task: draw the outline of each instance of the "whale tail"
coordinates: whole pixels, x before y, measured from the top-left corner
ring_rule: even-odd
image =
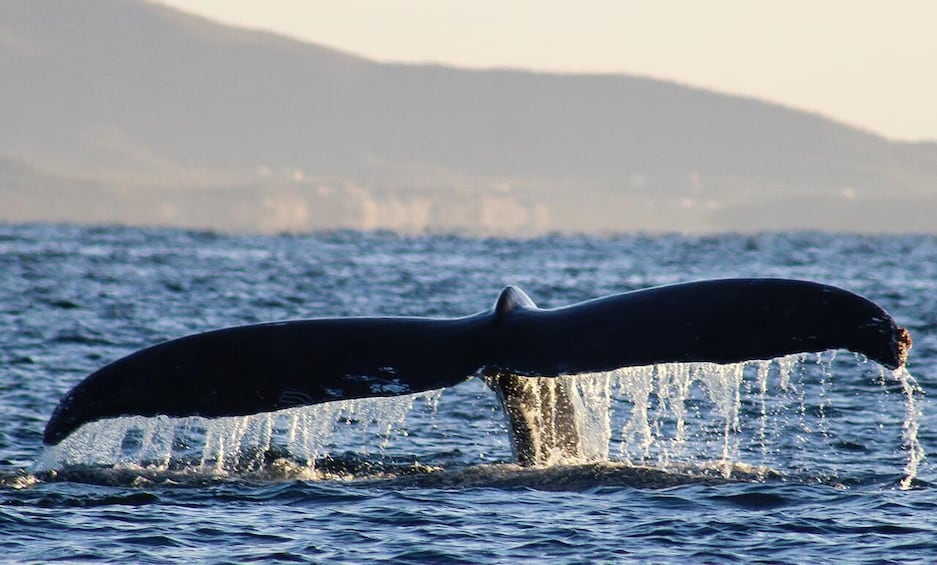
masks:
[[[522,377],[553,377],[667,362],[703,362],[726,363],[842,348],[860,353],[892,369],[905,364],[911,338],[880,306],[843,289],[811,282],[777,279],[729,279],[664,286],[615,295],[556,309],[540,309],[519,288],[507,287],[491,310],[462,318],[349,318],[301,320],[227,328],[180,338],[140,350],[99,369],[73,388],[58,404],[45,429],[44,444],[57,444],[86,422],[125,416],[219,417],[238,416],[347,399],[408,394],[454,386],[474,376],[484,376],[502,400],[510,424],[519,461],[536,461],[541,456],[527,438],[537,424],[524,421],[521,410],[533,392],[557,395],[556,386],[524,384]],[[572,446],[576,430],[554,426],[557,444]],[[551,416],[557,423],[569,420],[561,389]]]

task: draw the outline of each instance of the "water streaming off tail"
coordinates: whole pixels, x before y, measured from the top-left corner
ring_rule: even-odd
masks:
[[[894,372],[895,377],[900,383],[906,399],[906,410],[902,435],[904,446],[908,453],[908,459],[905,469],[905,477],[901,483],[903,489],[910,488],[919,468],[925,457],[925,452],[918,439],[919,426],[923,415],[920,405],[920,397],[923,391],[906,368],[902,367]]]
[[[869,444],[894,444],[892,467],[904,465],[904,485],[909,487],[925,455],[916,435],[921,417],[920,390],[905,368],[891,373],[871,363],[859,363],[827,353],[815,357],[793,356],[776,360],[729,364],[665,364],[560,378],[575,413],[580,442],[576,457],[550,458],[550,463],[591,463],[611,460],[661,469],[714,468],[727,478],[738,468],[763,477],[773,473],[832,478],[862,475],[862,458],[855,453],[881,453]],[[139,467],[216,474],[262,473],[274,461],[287,460],[305,468],[315,478],[317,460],[353,452],[356,457],[382,459],[394,445],[419,444],[419,450],[403,448],[430,466],[446,448],[437,435],[435,442],[423,432],[436,424],[422,416],[408,428],[408,414],[416,403],[440,420],[451,419],[442,429],[496,430],[498,412],[451,409],[435,414],[442,391],[422,395],[345,401],[237,418],[124,418],[87,424],[61,444],[47,449],[36,466],[41,470],[77,465]],[[835,404],[829,390],[838,390]]]
[[[211,419],[200,418],[132,417],[93,422],[84,426],[59,445],[47,448],[37,463],[37,471],[76,466],[142,467],[166,470],[187,470],[211,474],[250,473],[262,472],[273,459],[286,457],[314,472],[316,459],[334,452],[342,453],[350,446],[373,446],[377,457],[391,440],[407,433],[403,425],[416,399],[422,397],[432,409],[438,402],[441,391],[417,395],[342,401],[249,416]]]
[[[921,390],[905,368],[890,372],[872,363],[855,363],[850,356],[838,361],[834,351],[814,356],[800,355],[769,361],[756,361],[725,365],[703,363],[662,365],[618,369],[614,372],[574,377],[585,444],[593,446],[592,451],[584,450],[586,460],[611,459],[638,465],[679,469],[688,465],[717,466],[727,479],[735,469],[747,469],[763,476],[775,472],[832,478],[861,475],[863,459],[854,457],[855,452],[880,452],[870,444],[893,444],[896,463],[904,460],[904,487],[910,486],[925,455],[917,436],[921,415],[920,400]],[[836,404],[831,400],[833,387],[839,391]]]

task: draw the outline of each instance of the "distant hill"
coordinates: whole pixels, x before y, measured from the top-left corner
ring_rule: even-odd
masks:
[[[0,179],[18,175],[18,190],[0,184],[0,220],[61,219],[60,214],[43,215],[49,197],[77,221],[108,221],[267,231],[341,227],[455,230],[526,234],[552,230],[713,230],[799,227],[881,231],[937,231],[937,154],[936,144],[898,143],[815,115],[771,104],[639,77],[547,74],[513,71],[473,71],[442,67],[381,64],[332,50],[263,33],[229,28],[155,4],[130,0],[7,0],[0,4]],[[835,215],[805,222],[814,203]],[[22,200],[34,181],[37,193]]]

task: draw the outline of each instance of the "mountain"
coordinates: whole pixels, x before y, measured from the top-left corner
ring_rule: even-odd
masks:
[[[130,0],[4,0],[0,5],[0,180],[19,170],[20,186],[31,176],[51,195],[59,178],[59,201],[97,201],[98,217],[76,212],[73,221],[108,221],[267,231],[344,227],[530,233],[552,230],[675,230],[770,229],[794,227],[850,229],[858,231],[937,230],[926,211],[937,211],[937,144],[899,143],[811,114],[755,100],[719,94],[663,81],[620,75],[562,75],[503,70],[480,71],[431,66],[382,64],[344,53],[263,33],[227,27],[152,3]],[[0,220],[43,220],[44,199],[30,197],[34,205],[9,205],[26,193],[0,185]],[[837,216],[831,225],[822,217],[805,226],[800,212],[819,202]]]

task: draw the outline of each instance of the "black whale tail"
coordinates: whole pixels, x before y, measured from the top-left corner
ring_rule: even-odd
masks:
[[[54,446],[87,422],[124,416],[220,417],[239,416],[345,399],[408,394],[452,386],[478,375],[502,375],[548,377],[667,362],[707,362],[726,363],[838,348],[859,352],[891,369],[905,364],[911,339],[881,307],[848,291],[817,283],[776,279],[729,279],[664,286],[601,298],[558,309],[539,309],[519,288],[505,288],[493,309],[472,316],[450,319],[398,318],[313,319],[235,327],[175,339],[135,352],[98,370],[74,387],[59,403],[45,429],[43,442]]]

